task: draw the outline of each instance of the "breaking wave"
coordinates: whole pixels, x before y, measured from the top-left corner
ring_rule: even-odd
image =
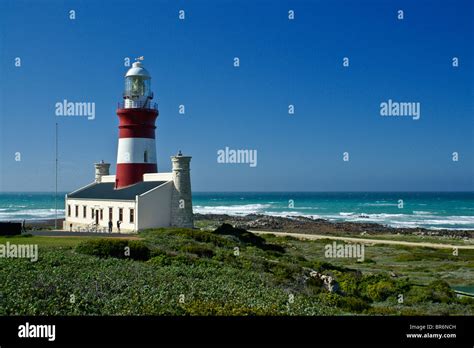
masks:
[[[198,205],[193,207],[193,212],[201,214],[225,214],[233,216],[243,216],[251,214],[263,214],[265,209],[266,209],[272,206],[269,204],[248,204],[244,205],[239,205],[217,206],[202,206]]]
[[[0,212],[0,221],[27,220],[37,220],[50,219],[55,218],[56,214],[56,209],[31,209],[19,210],[11,211],[11,209],[2,209]],[[63,218],[65,211],[64,209],[58,209],[58,218]]]

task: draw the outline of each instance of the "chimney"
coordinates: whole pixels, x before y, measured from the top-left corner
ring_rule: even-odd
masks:
[[[102,176],[106,176],[109,175],[109,171],[110,165],[109,163],[104,163],[103,159],[100,163],[95,163],[95,182],[100,183],[102,178]]]

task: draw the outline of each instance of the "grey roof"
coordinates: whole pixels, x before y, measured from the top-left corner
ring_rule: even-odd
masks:
[[[83,199],[97,199],[120,200],[135,200],[135,197],[148,191],[165,183],[167,181],[148,181],[146,182],[140,182],[130,186],[116,190],[114,188],[115,184],[107,182],[105,183],[95,183],[91,185],[70,194],[68,194],[68,198]]]

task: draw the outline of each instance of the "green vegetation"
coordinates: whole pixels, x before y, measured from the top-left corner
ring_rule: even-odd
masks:
[[[139,234],[140,240],[88,237],[0,237],[0,243],[39,244],[39,258],[37,262],[21,259],[0,258],[0,315],[333,315],[356,314],[399,315],[474,314],[474,299],[458,298],[445,280],[469,283],[472,279],[474,254],[464,250],[456,257],[446,250],[379,245],[366,247],[365,262],[357,262],[353,259],[324,259],[324,246],[328,241],[303,241],[290,237],[259,236],[224,224],[215,231],[207,231],[184,229],[161,229],[144,231]],[[322,279],[314,276],[314,272],[333,277],[340,288],[332,293],[328,291]]]
[[[145,261],[150,258],[150,249],[141,241],[122,239],[93,239],[80,243],[76,248],[77,252],[89,255],[97,256],[102,258],[111,257],[125,259],[129,258],[133,260],[140,260]]]
[[[41,247],[47,248],[50,247],[55,247],[59,248],[64,247],[72,247],[83,241],[88,240],[95,237],[80,237],[82,236],[74,237],[57,237],[53,238],[51,237],[33,236],[30,234],[22,234],[24,235],[12,236],[0,236],[0,244],[4,244],[8,242],[11,244],[26,244],[24,243],[33,244],[37,244]]]

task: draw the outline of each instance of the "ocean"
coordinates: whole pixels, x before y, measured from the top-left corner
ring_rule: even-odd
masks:
[[[368,222],[378,223],[394,227],[421,227],[433,229],[474,230],[474,192],[456,193],[441,193],[427,192],[411,193],[387,192],[357,193],[353,192],[341,193],[309,193],[293,192],[263,193],[241,192],[225,193],[193,192],[193,199],[194,212],[204,214],[210,213],[235,215],[260,214],[279,216],[295,216],[300,215],[337,221]],[[55,217],[55,210],[54,193],[0,193],[0,221],[51,219]],[[64,217],[64,193],[59,193],[58,198],[58,217]]]

